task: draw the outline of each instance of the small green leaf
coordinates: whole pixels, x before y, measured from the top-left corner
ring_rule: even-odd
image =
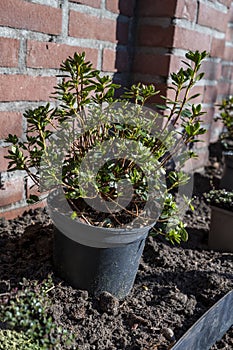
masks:
[[[73,220],[77,218],[78,214],[77,216],[77,212],[73,211],[71,215],[71,219],[73,219]]]

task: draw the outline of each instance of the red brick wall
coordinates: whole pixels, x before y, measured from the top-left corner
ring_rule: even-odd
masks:
[[[7,152],[6,145],[3,140],[8,133],[15,133],[19,136],[23,136],[26,126],[22,116],[24,110],[45,102],[50,98],[61,61],[76,51],[86,51],[87,58],[93,62],[94,66],[106,73],[114,74],[115,79],[124,84],[135,81],[154,82],[165,94],[168,74],[177,69],[181,59],[187,50],[208,50],[211,54],[204,66],[206,73],[205,81],[198,87],[207,113],[206,124],[209,129],[202,148],[200,148],[200,160],[196,167],[203,166],[207,158],[208,141],[216,141],[219,131],[211,121],[215,110],[214,103],[225,95],[233,92],[233,67],[231,62],[233,53],[233,1],[225,0],[198,1],[193,0],[45,0],[0,0],[0,165],[1,181],[6,189],[0,189],[0,214],[9,217],[20,214],[26,205],[26,179],[17,172],[7,174],[7,162],[4,156]]]
[[[0,0],[0,164],[1,182],[4,186],[0,191],[0,214],[9,218],[19,214],[26,208],[27,182],[22,174],[15,172],[7,174],[7,160],[3,158],[7,153],[3,140],[10,133],[15,133],[19,136],[22,136],[26,126],[22,116],[24,110],[45,102],[49,100],[54,87],[57,82],[56,77],[61,61],[76,51],[80,52],[85,51],[88,59],[92,61],[95,67],[107,73],[116,74],[116,79],[120,80],[125,83],[128,78],[130,59],[129,48],[132,17],[134,10],[134,1],[96,0],[63,0]]]
[[[205,73],[205,78],[200,83],[195,90],[202,95],[198,99],[203,103],[203,107],[207,113],[204,119],[205,125],[208,131],[203,138],[204,143],[198,143],[199,160],[194,162],[194,167],[199,168],[206,164],[208,157],[208,144],[217,140],[222,127],[221,123],[213,122],[213,117],[217,110],[216,106],[216,102],[218,102],[225,96],[233,93],[233,1],[229,0],[214,0],[206,1],[202,0],[198,1],[192,0],[138,0],[137,16],[138,15],[136,44],[134,65],[133,66],[134,78],[139,81],[152,82],[156,83],[161,90],[166,93],[167,80],[168,74],[178,69],[183,58],[187,50],[205,50],[209,52],[210,56],[203,64],[203,70]]]

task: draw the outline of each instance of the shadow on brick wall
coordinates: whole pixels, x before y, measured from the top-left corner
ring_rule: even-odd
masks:
[[[116,29],[116,37],[117,43],[115,57],[114,68],[114,82],[122,84],[124,86],[130,86],[133,82],[133,65],[134,57],[136,46],[135,44],[137,28],[136,3],[136,0],[118,0],[118,15]]]

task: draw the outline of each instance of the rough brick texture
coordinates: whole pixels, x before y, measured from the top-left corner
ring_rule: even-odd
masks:
[[[17,67],[18,63],[19,51],[19,44],[20,44],[19,40],[15,39],[5,38],[0,38],[0,66],[5,67]]]
[[[175,0],[163,0],[162,7],[161,4],[161,0],[138,0],[139,8],[139,12],[140,16],[145,17],[171,17],[174,15],[177,1]]]
[[[0,190],[0,215],[9,218],[19,215],[26,209],[27,187],[22,177],[10,177],[6,176],[7,161],[4,157],[7,153],[7,146],[3,139],[10,133],[16,133],[20,138],[26,128],[22,115],[24,110],[49,100],[54,87],[58,81],[56,76],[59,72],[60,62],[75,52],[86,52],[86,56],[96,68],[113,75],[115,81],[127,85],[133,82],[154,83],[163,95],[172,96],[172,92],[166,88],[169,74],[182,66],[181,60],[187,50],[206,50],[211,54],[202,67],[206,79],[194,90],[201,94],[195,102],[203,102],[207,113],[204,117],[208,132],[197,146],[200,156],[198,161],[193,162],[195,168],[203,167],[208,157],[208,143],[216,141],[223,125],[212,121],[217,112],[216,103],[226,96],[233,93],[233,0],[208,0],[204,1],[184,0],[80,0],[54,1],[53,5],[45,0],[40,3],[27,0],[0,0],[0,23],[1,28],[0,45],[0,171],[7,180],[5,190]],[[150,102],[161,102],[157,94]]]
[[[216,10],[209,6],[203,3],[200,3],[198,15],[198,24],[208,27],[213,28],[225,33],[227,27],[228,21],[228,12],[224,13],[220,11]]]
[[[0,25],[8,27],[17,28],[35,31],[44,33],[53,34],[61,34],[62,14],[60,9],[53,8],[49,6],[34,4],[21,0],[1,0],[0,10],[1,12],[0,21]]]
[[[7,156],[8,152],[8,147],[0,147],[0,172],[5,172],[7,169],[8,164],[8,160],[4,158],[6,157],[4,156]],[[0,199],[1,197],[1,192],[0,194]]]
[[[23,199],[24,191],[24,183],[22,178],[18,179],[14,179],[13,181],[8,181],[3,183],[3,189],[1,189],[1,201],[0,199],[1,206],[6,206],[12,204],[10,203],[15,203],[22,200]]]
[[[15,134],[19,137],[22,137],[23,130],[22,127],[22,117],[21,113],[13,112],[0,112],[0,139],[5,139],[11,132],[11,134]]]
[[[177,5],[175,13],[175,17],[185,19],[189,21],[194,22],[195,20],[196,19],[198,6],[197,1],[189,0],[181,0],[177,2]]]
[[[134,66],[135,71],[139,72],[139,69],[142,74],[155,74],[161,76],[167,76],[168,68],[169,70],[170,55],[147,54],[144,53],[139,53],[135,55]]]
[[[198,50],[203,51],[205,50],[209,52],[210,50],[211,40],[211,36],[208,34],[200,33],[194,30],[190,30],[185,28],[176,27],[175,30],[174,41],[173,43],[176,48],[188,50]]]
[[[66,59],[68,56],[72,56],[75,52],[82,53],[84,50],[86,54],[86,58],[92,62],[94,67],[98,66],[97,65],[98,51],[95,49],[72,46],[66,45],[64,44],[50,43],[34,41],[28,41],[27,48],[27,66],[33,68],[59,68],[62,61]],[[50,58],[53,57],[53,60]]]
[[[163,26],[153,25],[146,25],[146,24],[140,26],[138,36],[138,44],[139,46],[160,47],[164,47],[168,48],[172,46],[174,33],[174,26],[162,27]]]
[[[16,75],[0,75],[0,92],[1,100],[6,102],[9,101],[46,101],[50,95],[56,83],[56,79],[53,77],[42,77],[36,76]]]
[[[100,18],[96,16],[92,16],[88,14],[84,14],[76,11],[71,11],[70,14],[69,31],[69,35],[74,37],[83,38],[87,38],[106,41],[114,42],[117,40],[116,33],[116,22],[113,20]]]

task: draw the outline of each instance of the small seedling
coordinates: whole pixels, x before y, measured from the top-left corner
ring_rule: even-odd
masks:
[[[11,334],[8,345],[8,350],[10,347],[11,341],[17,344],[17,349],[49,350],[50,349],[60,349],[59,345],[61,342],[66,345],[66,349],[78,349],[72,346],[74,342],[74,336],[61,326],[57,325],[54,321],[49,311],[49,307],[51,303],[48,296],[48,293],[53,287],[52,279],[50,278],[39,284],[36,283],[31,286],[26,286],[22,283],[22,289],[11,295],[11,297],[7,305],[2,305],[0,309],[1,318],[9,330],[0,335],[5,343],[9,340],[4,339],[4,335]],[[9,333],[9,332],[10,330],[15,332]]]

